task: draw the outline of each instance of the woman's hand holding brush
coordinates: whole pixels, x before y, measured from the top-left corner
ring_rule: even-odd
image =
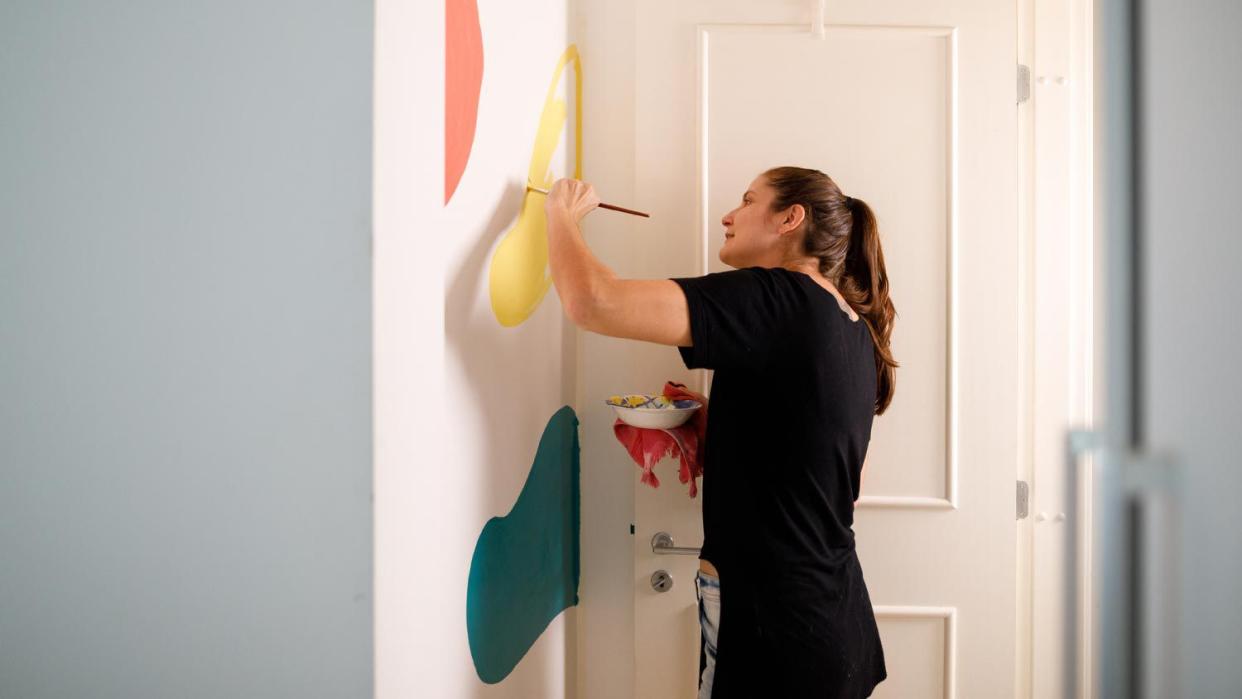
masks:
[[[563,208],[571,213],[576,223],[597,207],[609,209],[649,218],[648,214],[601,202],[592,185],[586,182],[569,178],[561,178],[554,183],[550,191],[537,188],[528,182],[527,186],[529,190],[546,194],[545,209]]]

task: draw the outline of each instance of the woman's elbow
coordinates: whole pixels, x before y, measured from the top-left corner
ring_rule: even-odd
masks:
[[[590,330],[597,314],[596,305],[592,299],[584,294],[566,299],[564,306],[566,316],[577,326],[585,330]]]
[[[568,295],[564,304],[566,313],[570,320],[581,329],[603,334],[609,334],[614,331],[617,303],[616,286],[609,280],[596,280],[592,283],[579,288],[575,293]]]

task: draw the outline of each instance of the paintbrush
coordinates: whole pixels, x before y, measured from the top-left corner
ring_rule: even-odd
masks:
[[[599,207],[633,215],[650,218],[649,214],[642,212],[618,206],[604,203],[599,203]],[[540,193],[545,195],[550,194],[548,190],[535,187],[528,182],[527,187],[528,190]]]

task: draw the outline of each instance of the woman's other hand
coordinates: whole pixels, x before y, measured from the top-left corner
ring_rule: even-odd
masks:
[[[545,202],[545,208],[549,213],[554,209],[563,209],[570,213],[574,222],[578,223],[591,211],[598,207],[600,200],[596,194],[592,185],[586,182],[569,178],[557,179],[551,188]]]
[[[693,428],[698,438],[699,450],[699,464],[701,469],[705,465],[707,418],[708,420],[708,399],[704,395],[690,390],[683,384],[668,379],[663,389],[663,395],[673,400],[684,399],[696,400],[702,406],[692,414],[688,422]]]

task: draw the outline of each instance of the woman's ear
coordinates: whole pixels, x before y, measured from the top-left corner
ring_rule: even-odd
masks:
[[[805,218],[805,208],[800,204],[793,204],[782,214],[780,226],[780,233],[783,234],[790,231],[796,230],[802,223]]]

